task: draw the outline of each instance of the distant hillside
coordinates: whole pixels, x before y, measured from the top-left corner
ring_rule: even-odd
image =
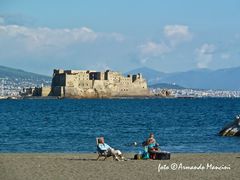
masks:
[[[6,77],[10,78],[11,79],[19,78],[24,79],[40,79],[49,80],[51,77],[43,75],[35,74],[36,73],[27,72],[23,70],[11,68],[10,67],[0,66],[0,76],[1,78]]]
[[[3,66],[0,66],[0,84],[4,84],[5,93],[10,93],[14,91],[16,92],[21,90],[22,88],[26,87],[30,87],[41,86],[42,84],[45,86],[47,86],[51,84],[51,77],[28,72],[18,69],[11,68]]]
[[[162,78],[166,76],[166,73],[160,72],[156,70],[150,68],[144,67],[136,69],[130,71],[124,74],[133,74],[142,73],[144,77],[148,82],[150,84],[155,84],[161,81]]]
[[[163,81],[169,83],[175,83],[182,86],[187,87],[193,88],[210,89],[234,90],[240,90],[240,67],[236,67],[238,68],[231,68],[215,70],[207,70],[209,69],[201,70],[194,70],[185,72],[175,73],[172,74],[163,78]]]
[[[186,89],[183,87],[178,85],[165,83],[157,83],[159,84],[154,84],[149,86],[149,88],[154,88],[154,89],[158,88],[165,89]]]
[[[171,73],[167,73],[159,72],[159,71],[143,67],[145,68],[141,68],[130,71],[127,73],[142,73],[143,75],[147,80],[150,86],[151,85],[160,83],[175,84],[176,84],[180,86],[188,88],[205,89],[210,89],[233,90],[240,90],[240,67],[230,68],[215,70],[203,69],[199,69],[183,72]]]

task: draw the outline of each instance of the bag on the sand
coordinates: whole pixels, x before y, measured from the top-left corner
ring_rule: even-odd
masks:
[[[158,160],[169,160],[170,158],[170,152],[162,151],[160,152],[156,152],[156,154],[155,159]]]
[[[140,154],[135,154],[134,157],[135,160],[139,160],[142,159],[142,155]]]

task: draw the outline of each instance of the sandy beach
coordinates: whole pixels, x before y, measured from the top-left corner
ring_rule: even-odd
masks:
[[[117,161],[113,161],[111,157],[104,161],[96,161],[97,154],[58,154],[52,153],[44,154],[30,153],[32,154],[22,153],[0,153],[0,180],[37,180],[41,179],[48,180],[64,180],[87,179],[165,179],[238,179],[240,170],[240,153],[234,153],[200,154],[177,153],[171,155],[171,160],[131,160],[119,162]],[[126,158],[132,158],[134,154],[126,154]]]

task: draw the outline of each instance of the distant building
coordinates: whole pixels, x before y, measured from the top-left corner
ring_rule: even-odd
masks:
[[[93,98],[116,97],[139,96],[148,96],[149,92],[146,81],[140,73],[133,75],[129,75],[126,77],[117,72],[108,70],[104,72],[100,72],[89,70],[65,70],[57,69],[59,70],[54,70],[53,74],[52,83],[51,87],[45,87],[35,88],[32,95],[39,96],[58,96],[62,97],[83,98]]]

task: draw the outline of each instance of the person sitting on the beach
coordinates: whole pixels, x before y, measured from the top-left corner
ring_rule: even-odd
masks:
[[[150,159],[155,159],[156,155],[156,152],[159,152],[160,148],[159,150],[159,145],[156,141],[154,137],[154,134],[152,133],[150,133],[150,135],[146,142],[146,144],[148,148],[148,152],[150,155]]]
[[[98,148],[102,151],[106,151],[106,153],[111,155],[113,156],[115,160],[119,161],[120,160],[124,160],[124,158],[120,150],[115,150],[115,149],[111,147],[107,144],[104,142],[104,138],[101,138],[97,141],[99,141],[98,144]]]
[[[152,139],[151,139],[147,142],[149,143],[148,146],[148,152],[150,155],[150,159],[155,159],[156,155],[156,152],[160,151],[159,150],[157,145],[156,147],[156,144],[154,140]]]
[[[156,142],[155,137],[154,139],[154,134],[152,133],[151,132],[147,141],[148,143],[146,144],[153,144],[158,145]]]

